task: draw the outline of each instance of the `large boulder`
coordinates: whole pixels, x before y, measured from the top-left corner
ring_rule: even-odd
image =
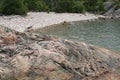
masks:
[[[104,3],[104,7],[105,11],[104,15],[114,17],[112,18],[116,17],[114,18],[118,17],[116,18],[120,17],[120,8],[117,6],[115,2],[111,1],[108,1]]]
[[[115,10],[115,11],[113,15],[117,15],[120,16],[120,9],[119,9]]]
[[[112,1],[108,1],[104,3],[104,9],[107,10],[111,9],[114,5],[114,2]]]
[[[8,44],[4,43],[0,44],[0,80],[103,80],[111,77],[108,76],[110,76],[116,80],[120,80],[120,76],[117,73],[119,69],[120,65],[120,53],[115,52],[102,48],[98,47],[82,42],[76,42],[68,40],[61,39],[56,37],[48,36],[43,36],[32,33],[14,33],[12,34],[16,35],[17,39],[16,43],[12,43]],[[6,34],[8,33],[5,30]]]

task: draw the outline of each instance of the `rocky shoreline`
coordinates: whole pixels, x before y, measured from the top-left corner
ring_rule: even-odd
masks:
[[[69,40],[65,40],[54,36],[45,35],[41,35],[34,33],[28,32],[20,33],[22,32],[17,32],[8,28],[4,27],[0,27],[0,80],[105,80],[120,80],[119,70],[120,66],[120,53],[118,53],[102,48],[87,44],[83,42],[74,42]]]
[[[65,22],[81,21],[82,20],[91,20],[98,19],[100,17],[105,17],[101,15],[96,15],[88,13],[83,14],[71,13],[56,13],[52,12],[48,13],[44,12],[30,12],[26,15],[28,16],[20,16],[16,15],[8,16],[0,16],[0,24],[1,26],[5,26],[20,32],[24,32],[28,27],[32,27],[32,29],[36,29],[41,28],[52,25],[57,24],[59,24]]]
[[[119,15],[115,15],[117,16],[110,14],[112,15],[97,15],[89,13],[82,14],[72,13],[56,13],[52,12],[48,13],[44,12],[29,12],[27,16],[12,15],[10,16],[0,16],[0,25],[3,26],[8,27],[19,32],[23,32],[27,30],[28,28],[35,29],[42,28],[44,27],[53,25],[58,24],[70,23],[76,21],[82,21],[84,20],[93,21],[97,19],[102,19],[104,20],[109,19],[113,19],[120,18],[120,16]]]

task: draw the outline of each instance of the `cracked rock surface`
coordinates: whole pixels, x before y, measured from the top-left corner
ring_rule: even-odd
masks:
[[[57,37],[45,35],[44,36],[33,33],[23,32],[25,33],[20,33],[9,29],[4,27],[0,27],[0,80],[111,80],[115,78],[114,80],[120,80],[119,71],[118,71],[120,67],[120,53],[115,52],[102,48],[98,47],[82,42],[76,42],[68,40],[61,39]],[[6,35],[10,34],[9,35],[9,36]]]

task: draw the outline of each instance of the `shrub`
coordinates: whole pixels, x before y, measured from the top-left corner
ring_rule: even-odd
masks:
[[[72,12],[72,7],[73,9],[74,3],[76,1],[72,0],[60,0],[58,3],[58,5],[55,10],[57,12]]]
[[[2,9],[1,7],[1,3],[0,5],[0,14]]]
[[[77,13],[83,13],[87,10],[85,10],[85,6],[83,5],[84,4],[79,1],[75,2],[75,3],[73,7],[72,12]]]
[[[117,9],[119,9],[120,7],[120,1],[118,0],[119,1],[116,0],[115,3]]]
[[[104,4],[103,6],[104,2],[103,0],[87,0],[84,4],[88,12],[99,12],[104,11]]]
[[[25,3],[30,11],[47,11],[48,10],[48,6],[46,4],[43,0],[25,0]]]
[[[45,2],[41,1],[37,1],[35,2],[36,4],[36,9],[37,7],[36,11],[47,11],[48,9],[48,7]]]
[[[0,15],[2,10],[2,5],[4,1],[5,0],[0,0]]]
[[[26,15],[28,10],[27,9],[27,8],[24,4],[24,0],[5,0],[2,6],[2,10],[1,13],[7,15],[17,14],[18,15]]]

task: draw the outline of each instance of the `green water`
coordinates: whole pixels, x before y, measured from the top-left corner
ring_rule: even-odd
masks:
[[[99,46],[113,50],[120,51],[120,20],[118,19],[114,20],[116,19],[112,20],[103,20],[89,21],[73,22],[72,24],[58,25],[53,25],[55,26],[47,27],[39,30],[38,29],[39,33],[46,34],[56,35],[61,37],[64,38],[74,40],[80,41],[84,41],[84,42]]]

